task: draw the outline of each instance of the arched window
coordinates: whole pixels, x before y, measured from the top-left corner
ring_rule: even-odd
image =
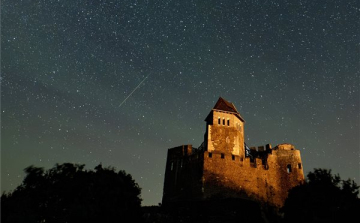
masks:
[[[227,125],[230,126],[230,120],[228,118],[227,123]]]
[[[223,117],[223,125],[225,125],[225,119]]]
[[[218,117],[218,122],[219,126],[221,123],[221,119],[222,118]]]

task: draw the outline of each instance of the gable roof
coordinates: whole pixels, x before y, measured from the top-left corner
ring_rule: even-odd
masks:
[[[213,111],[214,110],[223,111],[227,112],[234,113],[234,115],[238,117],[238,118],[244,122],[246,121],[243,119],[233,103],[229,102],[223,98],[221,97],[219,97],[219,98],[212,110],[209,114],[205,120],[206,121],[208,121]]]
[[[219,98],[215,105],[213,109],[217,110],[226,111],[230,112],[239,113],[233,103],[231,103],[227,101],[221,97],[219,97]]]

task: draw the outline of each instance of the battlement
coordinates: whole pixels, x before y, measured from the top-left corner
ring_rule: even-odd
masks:
[[[286,143],[285,144],[281,144],[276,146],[274,149],[275,150],[295,150],[295,147],[293,145]]]
[[[288,191],[293,187],[302,183],[304,179],[302,161],[301,163],[300,151],[290,144],[281,144],[273,147],[269,144],[263,146],[253,147],[248,147],[244,142],[244,120],[240,115],[233,104],[226,101],[221,97],[206,119],[206,129],[204,141],[198,149],[192,147],[192,145],[184,145],[168,149],[165,176],[163,202],[165,204],[171,202],[190,200],[199,200],[225,197],[245,198],[267,203],[277,207],[281,207],[286,199]]]

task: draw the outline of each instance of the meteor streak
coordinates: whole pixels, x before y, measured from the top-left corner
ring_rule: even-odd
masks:
[[[143,82],[147,79],[150,74],[148,74],[134,89],[133,90],[121,103],[119,106],[119,108],[123,105],[130,96],[138,89]]]

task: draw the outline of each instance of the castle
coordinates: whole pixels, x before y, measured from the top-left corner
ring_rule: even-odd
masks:
[[[290,189],[302,183],[304,180],[303,168],[300,155],[300,151],[290,144],[280,144],[273,148],[269,145],[249,148],[244,141],[244,120],[233,104],[220,97],[214,107],[206,118],[206,131],[204,137],[204,141],[199,148],[194,148],[190,145],[184,145],[168,149],[163,194],[163,204],[180,201],[207,200],[205,199],[227,198],[227,197],[248,199],[266,203],[276,207],[282,207]]]

